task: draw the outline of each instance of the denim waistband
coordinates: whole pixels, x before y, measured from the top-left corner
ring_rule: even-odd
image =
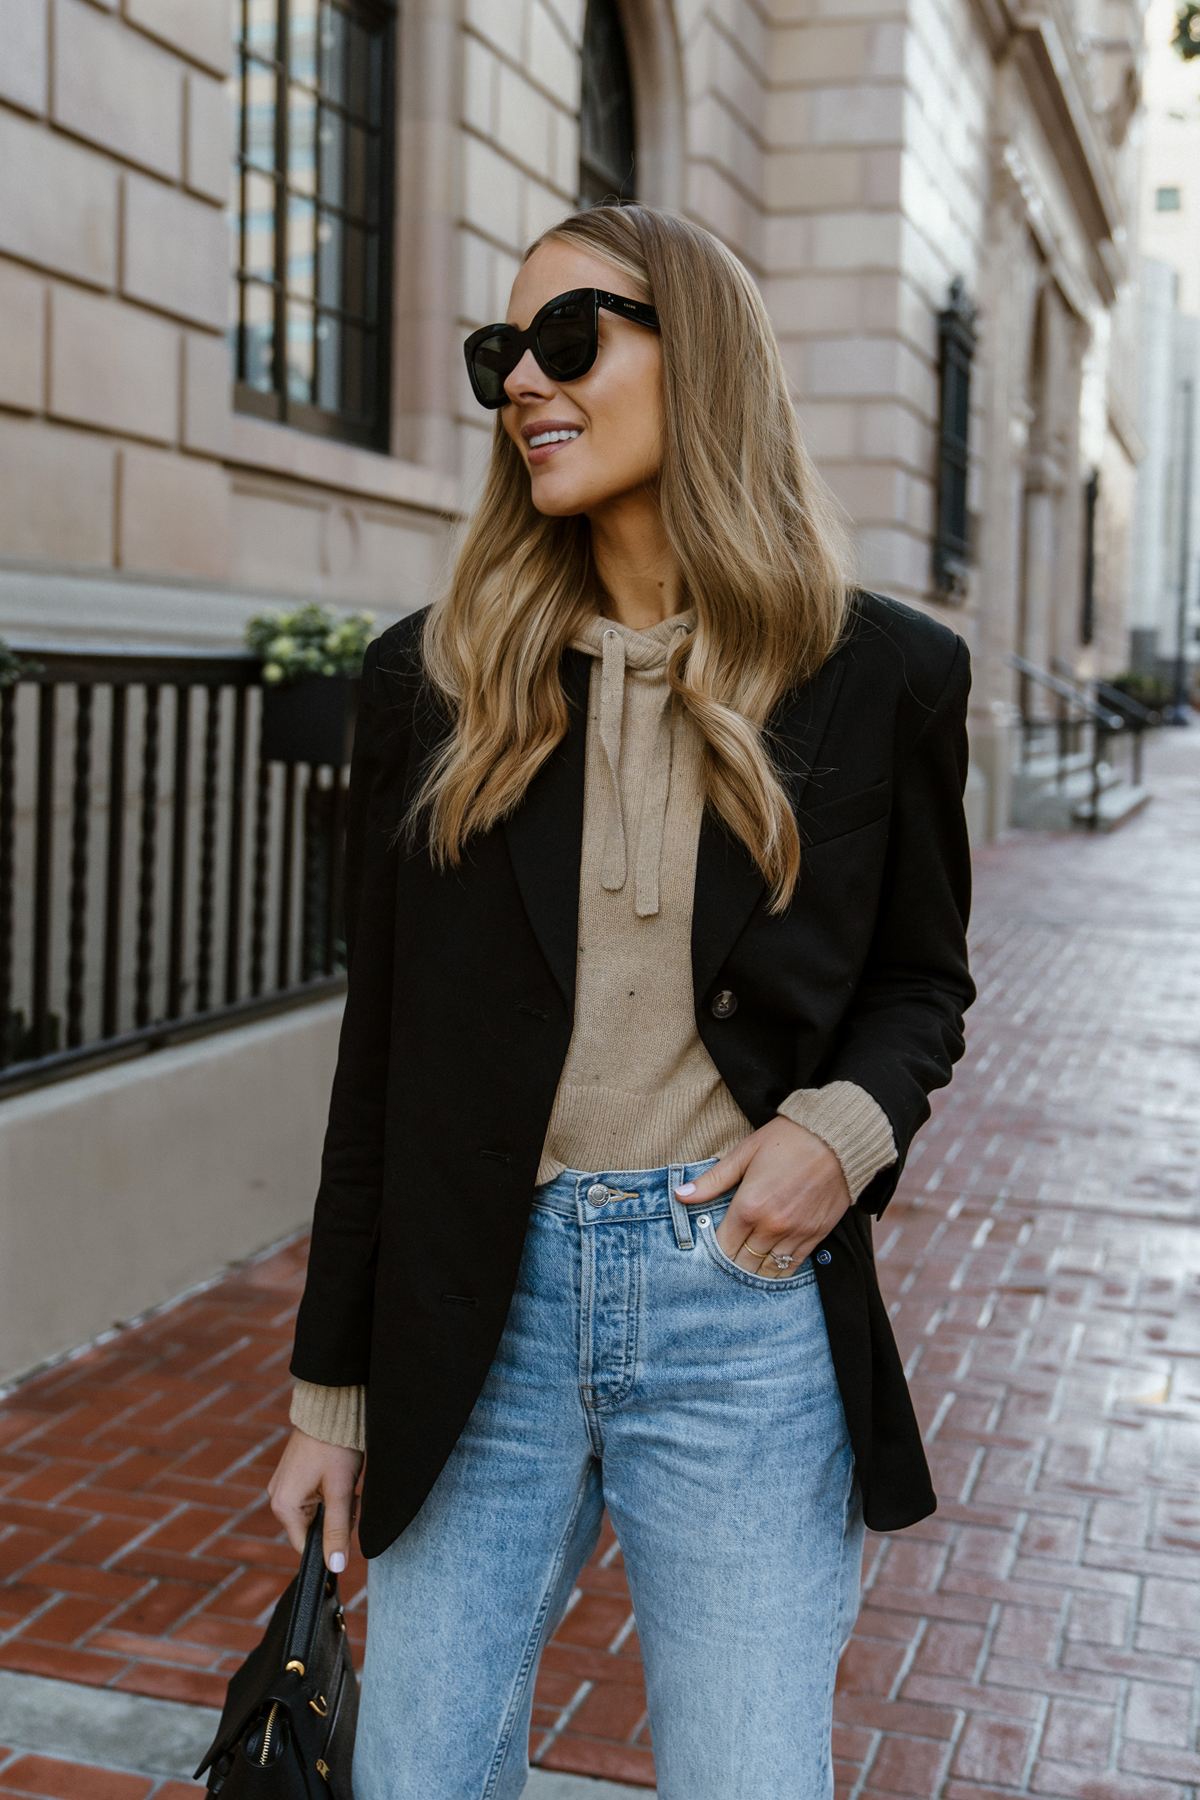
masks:
[[[673,1215],[675,1207],[700,1206],[701,1201],[681,1202],[675,1198],[675,1188],[695,1180],[715,1165],[716,1158],[652,1169],[583,1171],[568,1169],[535,1190],[534,1206],[578,1219],[581,1225],[623,1221],[637,1221]],[[723,1205],[729,1196],[725,1194],[708,1206]]]

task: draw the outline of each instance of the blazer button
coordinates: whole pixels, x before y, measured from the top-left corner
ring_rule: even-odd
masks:
[[[727,989],[718,993],[712,1001],[710,1007],[711,1015],[720,1020],[728,1018],[736,1012],[739,1003],[736,994]]]
[[[829,1265],[832,1260],[832,1254],[828,1249],[822,1248],[817,1251],[815,1255],[815,1260],[823,1266]]]

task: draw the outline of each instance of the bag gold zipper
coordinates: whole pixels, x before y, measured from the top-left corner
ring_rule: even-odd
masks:
[[[273,1726],[280,1703],[274,1702],[265,1726],[262,1752],[259,1759],[259,1765],[265,1767],[267,1764]]]

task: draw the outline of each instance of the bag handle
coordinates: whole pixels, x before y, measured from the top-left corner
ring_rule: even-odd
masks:
[[[299,1661],[307,1665],[311,1658],[313,1637],[319,1617],[321,1602],[327,1581],[332,1581],[336,1593],[336,1579],[326,1571],[323,1554],[323,1532],[324,1506],[321,1502],[308,1529],[285,1644],[285,1662]]]

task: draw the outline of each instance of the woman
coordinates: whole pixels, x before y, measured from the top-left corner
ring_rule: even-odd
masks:
[[[369,1634],[354,1778],[357,1800],[515,1800],[525,1786],[532,1683],[609,1507],[633,1592],[662,1800],[827,1800],[834,1670],[857,1609],[863,1522],[887,1530],[925,1517],[935,1501],[871,1259],[870,1219],[888,1202],[912,1137],[962,1049],[969,863],[962,811],[968,655],[953,633],[893,602],[845,591],[837,528],[802,448],[770,324],[749,276],[712,236],[675,218],[631,206],[576,214],[536,243],[515,280],[508,320],[467,340],[475,395],[499,414],[488,483],[446,599],[388,631],[367,653],[351,783],[347,899],[350,982],[296,1353],[292,1435],[270,1489],[295,1546],[322,1498],[328,1566],[344,1568],[357,1476],[370,1438],[359,1538],[371,1562]]]

